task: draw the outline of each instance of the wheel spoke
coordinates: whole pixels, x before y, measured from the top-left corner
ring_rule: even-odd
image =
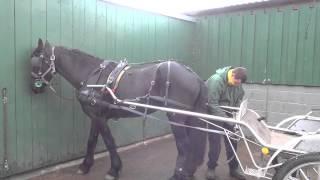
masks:
[[[299,171],[304,179],[306,180],[310,180],[302,169],[299,169]]]
[[[319,178],[320,176],[319,172],[320,168],[320,167],[317,167],[317,169],[315,168],[313,168],[313,170],[318,176]]]
[[[317,177],[316,180],[320,180],[320,171],[319,173],[320,169],[320,166],[318,166],[313,168],[312,168],[314,172],[315,172]]]
[[[300,180],[294,177],[288,177],[288,180]]]
[[[292,159],[287,162],[285,162],[283,166],[276,173],[273,178],[277,180],[320,180],[320,152],[318,153],[311,153],[302,155],[296,158]]]

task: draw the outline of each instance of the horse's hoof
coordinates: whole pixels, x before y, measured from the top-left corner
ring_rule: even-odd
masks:
[[[86,166],[88,165],[81,164],[78,168],[77,174],[81,174],[84,175],[89,173],[90,169],[91,166]]]
[[[111,174],[107,174],[105,177],[105,180],[116,180],[119,179],[115,177],[110,175]]]
[[[83,175],[85,173],[80,169],[78,169],[77,174],[79,174]]]

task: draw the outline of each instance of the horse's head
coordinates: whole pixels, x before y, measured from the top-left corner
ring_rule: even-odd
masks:
[[[33,92],[37,94],[38,93],[43,93],[45,89],[45,87],[49,85],[50,87],[50,81],[52,80],[53,76],[56,71],[55,66],[55,62],[54,47],[51,46],[47,40],[45,44],[44,45],[42,39],[38,39],[38,45],[33,51],[31,55],[31,60],[32,70],[31,74],[32,76],[31,87]]]

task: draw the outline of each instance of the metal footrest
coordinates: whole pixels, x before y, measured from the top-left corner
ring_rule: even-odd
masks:
[[[263,170],[251,168],[246,167],[245,171],[244,172],[245,174],[256,177],[260,178],[261,177],[265,177],[265,172]]]

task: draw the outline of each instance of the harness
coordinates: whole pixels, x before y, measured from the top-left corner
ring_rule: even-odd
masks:
[[[120,61],[114,69],[113,68],[111,72],[108,76],[105,86],[108,87],[113,90],[114,93],[118,87],[120,81],[124,74],[130,67],[126,61],[124,60],[125,61]],[[102,75],[106,69],[110,64],[111,63],[115,63],[117,62],[106,60],[102,62],[99,67],[90,73],[89,77],[86,81],[81,83],[82,86],[89,84],[98,84],[98,83],[100,80]],[[103,87],[100,91],[105,92]]]
[[[156,101],[161,103],[165,106],[171,105],[179,107],[185,109],[191,109],[191,107],[176,101],[169,99],[169,90],[171,83],[170,84],[171,66],[171,61],[163,62],[158,64],[153,74],[152,80],[150,82],[150,86],[146,94],[142,96],[136,97],[133,99],[126,99],[126,101],[139,102],[143,101],[147,104],[150,104],[150,100]],[[120,81],[123,76],[130,67],[126,61],[121,61],[112,71],[108,76],[106,83],[102,85],[96,85],[100,79],[101,75],[110,62],[111,61],[105,61],[99,65],[100,67],[92,72],[87,81],[83,85],[84,89],[87,88],[85,85],[93,85],[90,90],[93,90],[93,86],[97,88],[101,88],[101,92],[104,94],[109,94],[105,87],[109,88],[115,93],[118,87]],[[157,96],[152,95],[152,91],[156,83],[157,73],[160,66],[166,63],[167,65],[167,75],[165,83],[165,93],[163,97]],[[136,107],[130,106],[131,109],[136,109]],[[90,99],[94,100],[95,98],[91,96]],[[145,109],[145,114],[147,114],[147,109]],[[94,101],[92,104],[90,105],[95,105]]]
[[[109,75],[106,83],[107,87],[111,88],[113,91],[114,92],[115,92],[119,84],[120,80],[124,74],[130,67],[125,59],[124,61],[120,61],[120,62],[115,68]]]
[[[124,74],[130,67],[126,61],[121,61],[112,71],[108,76],[106,83],[103,85],[96,85],[100,79],[101,75],[107,66],[109,62],[104,61],[97,70],[94,71],[96,75],[92,76],[87,80],[86,84],[91,84],[91,86],[85,87],[80,90],[78,96],[79,100],[88,104],[92,106],[96,105],[106,109],[115,110],[116,117],[119,117],[117,110],[124,110],[143,117],[142,126],[142,135],[144,140],[146,136],[145,128],[146,126],[146,120],[149,116],[147,107],[142,111],[137,110],[136,106],[130,105],[127,107],[119,104],[112,98],[114,102],[112,103],[107,100],[104,100],[106,94],[113,95],[105,88],[107,87],[114,93],[116,91],[120,81]],[[146,94],[142,96],[131,99],[126,99],[126,101],[137,102],[144,101],[145,104],[149,105],[151,101],[161,102],[165,106],[171,105],[186,109],[192,109],[188,106],[173,100],[169,99],[170,78],[171,72],[171,62],[171,61],[158,63],[155,69],[150,82],[150,86]],[[158,74],[158,70],[161,65],[167,65],[167,71],[165,85],[165,92],[164,97],[152,95],[152,92],[156,83],[156,79]],[[94,87],[101,88],[100,91],[96,91],[93,89]]]

